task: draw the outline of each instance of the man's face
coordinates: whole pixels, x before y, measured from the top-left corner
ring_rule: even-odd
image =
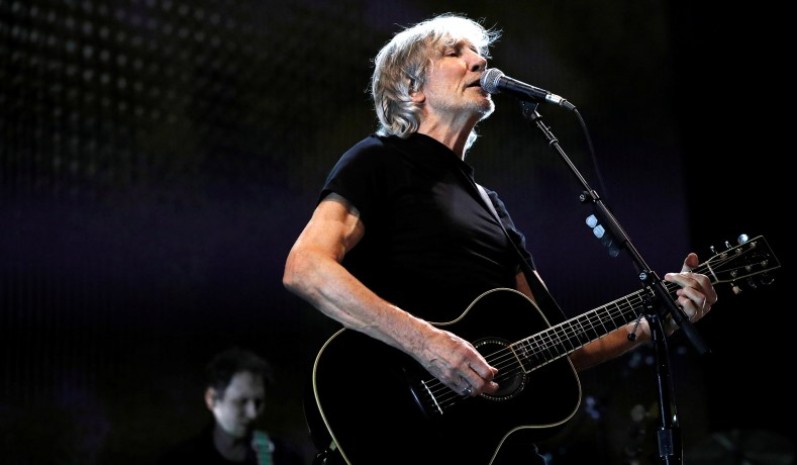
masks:
[[[255,421],[263,411],[265,396],[265,387],[262,379],[249,372],[241,372],[234,375],[230,383],[224,392],[216,393],[209,405],[217,422],[225,432],[236,438],[243,438],[249,433]]]
[[[433,46],[430,63],[427,72],[426,80],[420,92],[428,111],[441,115],[448,114],[454,116],[474,116],[480,119],[487,117],[494,109],[494,105],[489,94],[480,87],[479,80],[482,73],[486,67],[486,60],[470,42],[463,40],[456,42],[444,40]]]

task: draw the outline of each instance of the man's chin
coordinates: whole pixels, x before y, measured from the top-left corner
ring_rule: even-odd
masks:
[[[243,439],[247,438],[250,434],[252,430],[251,428],[243,427],[236,427],[238,428],[233,428],[225,431],[228,435],[234,439]]]
[[[495,110],[495,105],[492,100],[489,100],[487,105],[481,108],[481,116],[480,120],[483,120],[489,117]]]

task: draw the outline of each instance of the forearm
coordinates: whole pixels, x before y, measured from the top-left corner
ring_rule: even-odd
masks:
[[[417,353],[422,350],[428,333],[436,330],[431,324],[416,317],[379,297],[353,276],[338,261],[299,252],[290,256],[287,264],[283,282],[287,289],[305,300],[326,315],[342,324],[346,327],[366,334],[390,345],[410,353]]]
[[[643,318],[638,325],[634,322],[625,325],[607,334],[603,337],[587,344],[571,354],[570,358],[577,370],[581,371],[611,359],[618,357],[631,350],[649,341],[649,330],[647,330],[647,321]]]

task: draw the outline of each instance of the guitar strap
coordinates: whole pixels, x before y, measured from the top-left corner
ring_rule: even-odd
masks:
[[[565,317],[564,313],[545,285],[541,280],[535,269],[528,262],[524,254],[520,251],[520,247],[509,233],[506,228],[492,201],[483,186],[471,180],[476,187],[485,205],[492,214],[502,229],[508,240],[513,247],[518,256],[521,267],[539,308],[546,313],[549,317],[554,316],[547,309],[558,312],[556,321],[562,321]]]

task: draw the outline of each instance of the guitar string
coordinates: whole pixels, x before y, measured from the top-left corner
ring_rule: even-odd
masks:
[[[567,321],[554,326],[539,334],[512,344],[508,347],[485,357],[489,363],[499,369],[499,373],[502,372],[506,374],[502,378],[514,377],[514,372],[500,369],[511,365],[517,358],[512,351],[512,347],[517,347],[521,349],[520,352],[526,353],[530,350],[523,350],[523,344],[529,345],[526,341],[533,340],[533,343],[530,344],[532,354],[541,352],[549,349],[551,345],[555,345],[559,339],[552,336],[545,337],[549,333],[556,333],[557,328],[564,328],[566,323],[571,325],[570,333],[578,335],[578,331],[575,331],[572,326],[572,321]],[[589,311],[577,317],[573,321],[577,322],[582,329],[582,334],[587,332],[583,329],[584,325],[594,329],[599,324],[604,327],[604,332],[609,332],[604,323],[608,321],[600,316],[599,312],[610,306],[608,304],[600,308]],[[639,299],[636,305],[627,297],[615,300],[616,303],[624,299],[630,308],[632,308],[639,305],[644,299]],[[624,311],[622,307],[617,306],[622,315]],[[642,290],[635,292],[634,295],[640,294]],[[568,330],[563,330],[564,334],[568,334]],[[616,316],[609,319],[616,320]],[[634,312],[633,317],[638,316]],[[579,347],[585,344],[579,343]],[[441,384],[443,388],[449,389]]]
[[[528,372],[533,371],[564,356],[589,342],[589,340],[583,342],[573,336],[578,336],[578,331],[574,330],[572,324],[568,330],[563,322],[539,334],[512,344],[508,347],[485,357],[490,364],[500,370],[496,382],[510,379],[519,374],[524,374],[524,368],[512,348],[518,348],[519,356],[533,363]],[[645,299],[638,299],[636,306],[632,303],[624,308],[620,307],[613,308],[608,311],[609,318],[601,317],[598,313],[607,306],[589,312],[578,317],[580,327],[588,326],[595,332],[606,333],[610,331],[607,325],[615,329],[621,326],[614,323],[619,317],[625,315],[624,324],[636,318],[638,314],[634,311]],[[448,405],[455,403],[462,397],[450,390],[451,395],[445,395],[440,404]],[[596,331],[596,327],[603,327],[603,331]]]
[[[529,373],[578,349],[593,339],[589,335],[584,343],[580,341],[579,335],[587,335],[584,324],[594,332],[598,322],[604,328],[603,334],[599,338],[609,332],[606,324],[613,324],[615,329],[639,317],[636,309],[645,304],[652,291],[644,288],[633,293],[571,319],[556,325],[542,332],[512,344],[488,355],[484,358],[492,365],[500,370],[495,380],[497,382],[510,379],[523,372],[523,364],[510,348],[519,345],[527,345],[529,349],[522,352],[531,352],[532,356],[526,355],[527,360],[542,353],[544,362],[531,367]],[[449,388],[438,379],[432,378],[424,384],[430,389],[427,395],[434,396],[438,405],[444,409],[468,399]],[[740,253],[715,256],[718,263],[717,268],[744,255],[747,251]],[[711,271],[711,260],[695,268],[695,272],[704,274]],[[672,294],[679,288],[677,284],[664,281],[663,284],[668,293]],[[570,349],[565,348],[564,352],[559,353],[557,347],[562,347],[569,342]],[[606,313],[610,318],[603,318],[600,313]],[[573,329],[573,324],[578,324],[579,330]],[[622,325],[615,324],[619,317]],[[556,334],[559,330],[566,338]],[[531,340],[535,340],[532,345],[527,344]],[[549,358],[553,350],[555,357]],[[616,307],[615,311],[607,307]],[[569,331],[564,325],[570,326]],[[623,300],[626,304],[619,304]]]
[[[591,328],[596,326],[591,320],[593,316],[597,316],[598,312],[603,309],[622,300],[626,300],[629,306],[632,310],[645,302],[644,298],[639,300],[631,301],[630,297],[638,297],[646,291],[643,289],[629,296],[618,299],[611,303],[568,321],[558,325],[560,329],[565,327],[565,324],[570,324],[572,329],[572,322],[574,321],[578,323],[581,330],[573,332],[567,339],[570,343],[572,350],[557,355],[557,357],[550,359],[544,363],[534,367],[531,371],[553,361],[558,358],[571,352],[584,345],[576,337],[577,344],[572,343],[573,338],[572,335],[585,334],[586,332],[581,325],[580,321],[585,314]],[[565,345],[561,338],[549,337],[546,341],[543,334],[548,333],[556,334],[557,327],[552,327],[536,339],[546,342],[549,345],[539,344],[533,347],[538,348],[537,353],[541,350],[546,350],[550,352],[551,346],[555,347]],[[447,407],[467,398],[460,396],[443,385],[444,391],[447,390],[449,395],[444,395],[440,402],[443,407]],[[724,259],[720,258],[715,258],[721,267],[725,262],[730,262],[742,256],[745,252],[734,255],[727,254]],[[496,379],[496,382],[513,377],[517,372],[510,370],[504,370],[504,376],[499,375]],[[703,265],[699,265],[695,270],[699,273],[706,273],[712,271],[710,266],[711,261]],[[508,355],[510,359],[510,366],[513,362],[518,366],[522,365],[519,361],[515,362],[513,354],[507,348],[499,351]],[[610,322],[614,323],[616,315],[608,319],[605,319],[598,316],[598,320],[606,331],[605,323]],[[664,287],[671,293],[678,288],[678,284],[664,282]],[[731,277],[736,270],[745,268],[745,271],[749,271],[750,265],[742,265],[730,272]],[[507,366],[500,362],[490,362],[494,366],[500,369],[501,365]],[[488,363],[491,359],[498,360],[501,358],[494,358],[497,352],[487,357]],[[626,312],[622,307],[617,306],[621,316]],[[519,341],[520,344],[527,340],[535,338],[535,335],[523,341]],[[622,324],[632,321],[635,318],[630,318]],[[566,328],[562,333],[568,335]],[[633,317],[638,316],[634,310]],[[614,325],[615,330],[620,325]],[[607,314],[612,315],[610,309]]]
[[[551,359],[551,349],[555,349],[557,345],[561,345],[561,339],[555,335],[557,329],[562,329],[567,322],[563,322],[539,334],[512,344],[508,347],[488,355],[485,357],[489,364],[499,369],[499,373],[496,382],[508,379],[523,371],[522,364],[512,350],[513,347],[518,347],[526,359],[533,360],[536,355],[547,353],[549,361],[532,368],[529,372],[566,355],[568,350]],[[605,324],[607,320],[601,317],[598,313],[609,305],[581,314],[576,320],[584,320],[584,324],[591,328],[597,327],[596,321],[604,328],[604,332],[609,332]],[[444,392],[438,401],[441,405],[448,406],[464,398],[450,389],[438,380],[438,383],[429,382],[430,386],[437,383],[440,389],[434,389],[436,393]],[[633,320],[637,315],[633,310],[633,304],[629,306],[633,312],[628,321]],[[577,347],[570,343],[573,350],[585,344],[580,342]],[[571,334],[578,334],[571,326]],[[609,319],[610,321],[616,319],[616,315]],[[618,307],[622,315],[623,308]],[[563,330],[564,334],[568,334],[568,330]],[[641,294],[640,290],[634,294]],[[534,343],[527,343],[531,339]],[[644,302],[640,298],[639,303]]]

